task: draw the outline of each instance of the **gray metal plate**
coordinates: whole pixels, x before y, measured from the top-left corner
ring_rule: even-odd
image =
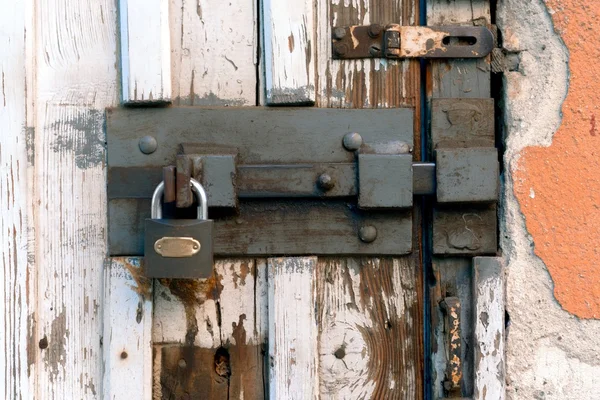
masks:
[[[215,234],[214,247],[216,256],[314,255],[400,255],[410,253],[412,246],[412,216],[410,211],[368,212],[357,210],[355,153],[344,149],[341,141],[347,132],[359,132],[365,143],[371,146],[393,142],[403,142],[413,148],[413,109],[360,110],[292,108],[216,108],[170,107],[146,109],[107,109],[109,255],[142,255],[144,247],[144,220],[149,217],[151,192],[161,179],[163,166],[175,164],[176,154],[185,148],[185,154],[201,153],[203,147],[236,149],[238,166],[236,188],[240,201],[239,215],[215,218]],[[325,171],[340,181],[334,189],[326,193],[316,187],[315,178]],[[363,224],[374,225],[377,229],[377,239],[372,243],[363,243],[358,237],[358,231]],[[138,145],[140,138],[147,135],[156,137],[158,149],[150,155],[140,152]],[[314,197],[310,200],[274,199],[288,197]],[[264,171],[267,164],[278,164],[281,168]],[[252,200],[257,195],[273,200]]]
[[[249,200],[241,202],[239,215],[215,219],[213,247],[216,256],[255,256],[304,254],[325,255],[398,255],[409,254],[412,250],[412,211],[362,211],[344,201],[325,201],[281,200],[277,201]],[[144,255],[144,222],[150,215],[150,199],[118,199],[109,201],[109,247],[112,255]],[[359,239],[358,232],[363,225],[373,225],[377,230],[377,239],[371,243],[364,243]]]

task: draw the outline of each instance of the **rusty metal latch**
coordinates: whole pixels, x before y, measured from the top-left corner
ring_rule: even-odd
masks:
[[[488,28],[479,26],[403,26],[396,24],[391,24],[384,27],[378,24],[358,25],[333,28],[332,54],[334,59],[381,58],[399,59],[406,58],[481,58],[486,56],[492,51],[494,44],[493,34]]]

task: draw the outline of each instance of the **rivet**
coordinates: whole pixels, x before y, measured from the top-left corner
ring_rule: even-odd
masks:
[[[187,364],[187,362],[183,358],[178,361],[178,366],[183,369],[184,368],[186,368]]]
[[[139,141],[139,148],[142,153],[147,154],[151,154],[156,151],[157,147],[157,143],[156,139],[152,136],[143,136]]]
[[[382,26],[378,24],[371,24],[369,28],[369,29],[368,33],[370,37],[375,38],[379,36],[381,34],[382,30]]]
[[[317,182],[319,187],[324,191],[328,191],[334,188],[335,186],[335,182],[329,174],[325,173],[319,176]]]
[[[333,34],[334,38],[338,40],[339,40],[343,39],[346,35],[346,29],[342,27],[338,27],[334,29]]]
[[[359,150],[361,146],[363,141],[361,135],[355,132],[351,133],[349,133],[344,136],[343,141],[343,147],[349,151],[354,151]]]
[[[121,359],[126,359],[128,357],[128,353],[126,351],[122,351],[120,355]]]
[[[359,236],[360,240],[366,243],[370,243],[376,240],[377,236],[377,230],[374,226],[370,225],[366,225],[366,226],[361,227],[359,231]]]
[[[337,55],[341,56],[345,55],[348,51],[348,46],[345,44],[341,43],[337,43],[334,47],[334,50]]]

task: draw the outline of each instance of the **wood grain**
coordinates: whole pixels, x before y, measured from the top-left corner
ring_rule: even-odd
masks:
[[[313,399],[319,397],[319,382],[322,376],[319,372],[318,347],[317,341],[319,330],[315,313],[316,281],[317,257],[273,258],[268,260],[268,301],[269,324],[269,399]]]
[[[506,395],[506,388],[504,354],[505,343],[504,330],[504,274],[501,262],[498,258],[486,257],[475,257],[473,261],[473,285],[475,324],[474,328],[475,344],[474,371],[475,369],[474,400],[503,400]]]
[[[179,105],[196,105],[231,106],[256,105],[256,88],[257,76],[256,69],[258,49],[256,21],[257,9],[254,0],[233,0],[226,2],[219,0],[204,0],[199,2],[180,0],[170,0],[171,50],[173,103]]]
[[[112,259],[105,271],[105,287],[103,307],[104,321],[103,347],[104,357],[103,398],[113,400],[150,400],[152,396],[152,305],[153,301],[152,292],[152,280],[144,277],[141,264],[144,259],[123,257]]]
[[[169,0],[119,0],[119,19],[121,52],[120,53],[122,96],[122,102],[127,103],[142,103],[169,102],[171,97],[171,57],[169,19]]]
[[[422,397],[422,381],[420,361],[422,349],[418,339],[422,334],[421,315],[422,307],[417,295],[419,278],[411,258],[396,259],[372,259],[320,260],[317,277],[317,298],[315,307],[318,311],[320,375],[321,384],[320,393],[323,398],[348,399],[352,398],[379,399],[417,399]]]
[[[44,345],[37,349],[36,390],[32,397],[38,399],[63,398],[94,399],[102,396],[103,282],[104,273],[106,202],[104,159],[104,108],[118,104],[117,63],[117,13],[115,1],[105,0],[36,0],[33,6],[35,14],[35,29],[28,32],[35,36],[35,88],[28,92],[35,103],[35,142],[33,146],[35,165],[30,185],[35,209],[33,219],[35,248],[31,255],[35,260],[35,285],[30,287],[36,300],[34,342]]]
[[[353,108],[389,108],[406,106],[415,107],[418,113],[420,73],[418,60],[397,61],[383,59],[341,60],[333,60],[331,56],[331,26],[338,26],[377,23],[384,26],[390,23],[400,23],[406,25],[418,25],[418,1],[408,0],[401,1],[385,0],[354,0],[341,2],[336,0],[317,0],[316,19],[317,39],[316,43],[317,63],[316,103],[320,107]]]
[[[0,17],[0,82],[0,248],[0,265],[2,269],[0,276],[0,341],[3,354],[0,358],[0,374],[3,378],[0,388],[1,397],[7,399],[20,398],[32,398],[34,393],[35,359],[39,350],[37,342],[33,339],[35,295],[31,289],[33,282],[27,252],[29,214],[28,175],[28,146],[32,130],[28,128],[28,103],[26,97],[28,76],[32,63],[26,49],[29,40],[25,33],[31,25],[28,2],[17,2],[2,1]]]
[[[162,279],[156,284],[153,334],[155,346],[154,372],[154,398],[179,398],[185,393],[201,389],[210,398],[263,398],[266,375],[263,353],[267,335],[267,295],[266,262],[262,260],[221,260],[216,263],[214,276],[206,280],[172,280]],[[185,360],[187,370],[184,374],[178,365],[180,358]]]
[[[263,19],[264,53],[266,96],[266,105],[312,104],[315,100],[315,58],[313,0],[292,1],[262,0]]]

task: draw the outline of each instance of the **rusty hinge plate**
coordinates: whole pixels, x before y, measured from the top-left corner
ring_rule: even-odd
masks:
[[[377,24],[363,26],[359,25],[333,28],[332,54],[334,59],[379,58],[390,58],[394,59],[407,58],[481,58],[486,56],[493,50],[494,42],[492,33],[488,28],[479,26],[404,26],[393,24],[383,27]]]

